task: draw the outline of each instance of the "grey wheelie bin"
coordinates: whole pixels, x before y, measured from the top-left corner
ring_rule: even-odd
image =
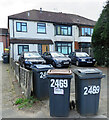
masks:
[[[104,76],[100,70],[95,68],[96,69],[90,69],[92,68],[88,69],[89,68],[85,69],[76,69],[73,71],[75,75],[75,91],[76,107],[78,112],[82,115],[92,115],[97,114],[99,105],[99,100],[101,85],[101,78],[105,77]]]
[[[33,93],[36,98],[37,96],[37,99],[41,100],[47,98],[49,96],[49,92],[48,79],[46,76],[47,75],[47,71],[50,69],[53,69],[53,66],[52,65],[38,64],[33,66],[32,65],[33,77]]]
[[[48,74],[47,76],[49,80],[49,104],[50,112],[50,116],[55,117],[67,117],[69,113],[70,109],[70,84],[72,76],[72,72],[71,70],[61,69],[52,69],[54,70],[50,70],[47,72]]]

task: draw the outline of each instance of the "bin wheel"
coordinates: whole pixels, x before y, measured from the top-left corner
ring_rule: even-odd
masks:
[[[70,110],[75,109],[75,102],[72,100],[70,103]]]
[[[79,66],[79,61],[76,61],[76,66]]]

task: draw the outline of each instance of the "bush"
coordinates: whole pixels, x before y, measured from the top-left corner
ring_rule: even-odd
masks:
[[[100,65],[109,66],[109,1],[108,1],[102,12],[102,15],[101,13],[100,17],[97,22],[94,28],[94,31],[92,37],[92,45],[95,59],[97,60],[98,65]]]

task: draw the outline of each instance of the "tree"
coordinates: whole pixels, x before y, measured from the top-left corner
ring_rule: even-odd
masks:
[[[97,60],[98,65],[102,65],[109,66],[109,1],[107,1],[106,5],[102,11],[101,15],[100,16],[100,17],[96,23],[95,28],[94,26],[94,31],[92,37],[92,45],[95,59]]]

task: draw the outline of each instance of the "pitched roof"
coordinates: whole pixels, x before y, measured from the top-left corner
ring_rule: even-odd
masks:
[[[60,12],[51,12],[47,11],[33,10],[29,10],[31,11],[27,11],[20,13],[9,16],[9,19],[13,19],[24,20],[34,21],[49,22],[53,23],[68,24],[74,24],[87,25],[94,26],[96,22],[94,21],[81,16],[73,14],[69,14]]]
[[[4,28],[0,28],[0,35],[4,35],[8,34],[8,29]]]

